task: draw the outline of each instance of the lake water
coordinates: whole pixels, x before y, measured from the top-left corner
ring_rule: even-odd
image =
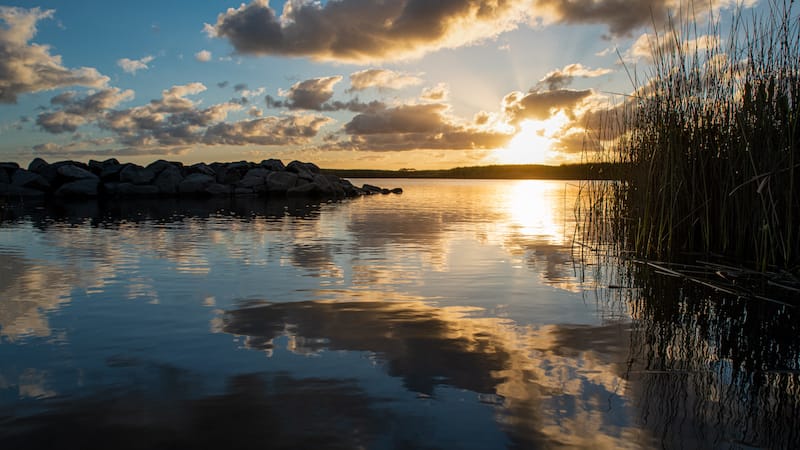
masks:
[[[673,280],[645,275],[608,275],[614,270],[586,263],[573,245],[577,183],[537,181],[373,180],[373,184],[404,187],[404,195],[375,196],[313,206],[259,199],[82,203],[56,207],[5,205],[0,236],[0,448],[376,448],[789,448],[800,443],[800,344],[797,313],[789,306],[719,297]]]

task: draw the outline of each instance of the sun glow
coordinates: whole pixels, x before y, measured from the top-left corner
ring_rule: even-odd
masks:
[[[556,156],[551,148],[555,137],[569,121],[566,115],[562,112],[545,120],[525,120],[520,125],[520,129],[514,137],[505,148],[496,150],[493,156],[502,164],[538,164],[550,162]]]

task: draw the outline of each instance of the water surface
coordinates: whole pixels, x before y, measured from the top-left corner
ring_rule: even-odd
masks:
[[[718,448],[791,447],[798,441],[798,332],[793,308],[723,298],[667,280],[630,282],[627,289],[611,289],[602,269],[576,257],[574,207],[578,190],[577,182],[401,180],[405,193],[314,205],[254,199],[192,201],[176,200],[5,206],[0,237],[0,448],[630,448],[693,447]]]

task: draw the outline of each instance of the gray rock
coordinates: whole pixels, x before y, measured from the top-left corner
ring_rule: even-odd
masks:
[[[50,189],[51,185],[45,178],[38,174],[24,169],[20,169],[15,172],[11,178],[11,184],[16,186],[34,189],[42,191],[46,191]]]
[[[176,168],[180,173],[180,170],[177,163],[173,163],[165,160],[158,160],[153,162],[146,166],[146,169],[150,170],[157,176],[163,171],[168,168]]]
[[[403,189],[399,187],[398,187],[390,190],[391,193],[396,194],[401,194],[403,193]]]
[[[368,184],[364,184],[361,189],[367,193],[368,194],[375,194],[380,193],[382,192],[382,188],[372,185]]]
[[[231,195],[232,191],[231,187],[229,186],[217,183],[213,183],[206,187],[204,192],[210,195],[215,196],[226,196]]]
[[[343,192],[340,187],[338,191],[328,178],[328,177],[322,174],[317,174],[314,178],[313,183],[317,185],[320,194],[326,196],[336,196],[337,192],[339,191]]]
[[[45,193],[39,190],[16,186],[4,183],[0,183],[0,197],[14,198],[15,197],[41,197],[45,195]]]
[[[216,172],[210,167],[204,163],[197,163],[192,165],[187,168],[187,172],[189,175],[194,174],[201,174],[206,175],[212,177],[216,177]]]
[[[279,194],[285,193],[290,189],[297,185],[298,178],[297,174],[289,172],[276,172],[271,172],[267,179],[267,191],[270,193]]]
[[[0,170],[0,183],[5,184],[10,184],[11,182],[11,178],[8,173],[4,170]]]
[[[178,191],[182,194],[198,194],[205,193],[206,188],[215,183],[215,179],[213,176],[201,173],[193,173],[184,178],[184,180],[179,184]]]
[[[15,162],[0,162],[0,170],[10,171],[11,172],[15,171],[21,167],[18,166],[20,165]]]
[[[126,182],[141,185],[143,185],[151,183],[155,177],[153,170],[132,164],[128,164],[119,172],[119,180],[124,183]]]
[[[256,194],[254,190],[249,188],[240,187],[236,187],[234,191],[234,195],[239,196],[252,196]]]
[[[272,171],[284,171],[286,168],[282,161],[278,159],[269,159],[261,161],[260,165],[266,169]]]
[[[118,183],[115,191],[117,196],[124,197],[153,197],[159,195],[159,188],[153,185],[138,185],[128,182]]]
[[[58,166],[57,171],[58,175],[70,181],[89,179],[97,181],[99,179],[98,176],[89,171],[84,168],[76,166],[70,163]]]
[[[300,178],[308,180],[313,181],[315,175],[320,173],[319,167],[312,163],[306,163],[298,161],[293,161],[286,167],[286,171],[296,173]]]
[[[101,171],[99,175],[102,180],[107,181],[119,181],[119,175],[122,169],[128,165],[120,165],[116,159],[111,159],[103,162]]]
[[[174,166],[169,166],[164,168],[155,179],[153,184],[158,188],[158,191],[164,194],[174,194],[178,192],[180,183],[184,180],[179,169]]]
[[[43,159],[38,157],[32,160],[28,167],[28,170],[37,173],[41,173],[42,169],[50,165]]]
[[[96,176],[95,178],[85,178],[63,184],[56,192],[56,195],[62,197],[96,197],[98,194],[99,180]]]

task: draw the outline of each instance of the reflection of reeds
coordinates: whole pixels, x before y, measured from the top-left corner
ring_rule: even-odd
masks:
[[[764,271],[776,267],[796,271],[800,262],[800,196],[796,193],[800,171],[800,120],[797,113],[800,100],[800,24],[790,2],[772,3],[770,15],[745,19],[741,13],[735,17],[730,32],[724,37],[712,17],[708,35],[699,34],[693,20],[681,25],[672,24],[665,33],[656,33],[651,42],[653,64],[646,83],[640,85],[615,117],[606,120],[605,133],[617,137],[613,151],[608,152],[613,161],[629,166],[627,182],[610,186],[594,198],[594,209],[603,203],[606,216],[615,220],[614,237],[622,247],[646,258],[674,259],[687,254],[721,255]],[[588,228],[598,234],[597,221],[592,208],[583,217],[595,221]]]

